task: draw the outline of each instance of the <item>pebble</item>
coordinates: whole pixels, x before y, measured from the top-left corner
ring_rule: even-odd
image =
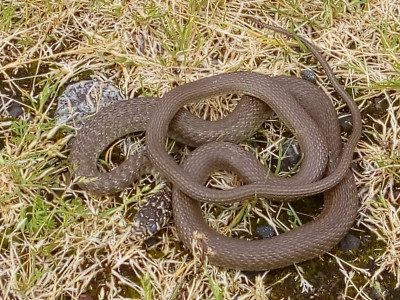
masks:
[[[302,70],[301,72],[301,76],[303,79],[315,84],[316,82],[316,76],[314,72],[310,70]]]
[[[374,288],[372,290],[371,294],[371,298],[375,300],[384,299],[385,299],[385,295],[387,294],[387,291],[385,287],[381,285],[379,285],[380,289],[380,292]]]
[[[390,106],[390,105],[385,95],[381,95],[372,99],[369,103],[364,112],[364,113],[369,115],[373,117],[374,118],[378,118],[384,115],[387,111]]]
[[[346,251],[355,250],[359,248],[361,244],[361,240],[357,237],[351,234],[347,234],[341,241],[339,245],[339,249],[342,251]]]
[[[10,100],[5,97],[0,96],[0,105],[2,108],[1,110],[0,108],[0,113],[2,113],[4,107],[8,114],[9,115],[14,118],[17,118],[23,114],[23,112],[24,112],[21,104],[15,101]]]
[[[255,234],[259,237],[263,239],[265,239],[273,237],[275,235],[275,231],[273,227],[269,225],[267,226],[258,226],[255,230]]]
[[[386,110],[389,108],[389,103],[385,97],[375,97],[374,100],[374,106],[377,111],[382,113],[387,111]]]
[[[66,124],[74,127],[80,129],[88,117],[96,113],[101,108],[122,100],[124,100],[118,88],[110,84],[93,80],[86,80],[75,83],[69,85],[59,98],[57,107],[55,113],[56,124]]]
[[[152,236],[144,240],[144,244],[145,243],[147,247],[151,247],[155,245],[159,242],[159,238],[156,237],[156,236]]]
[[[339,124],[342,131],[347,133],[351,131],[353,127],[352,121],[352,116],[349,114],[343,114],[339,115]]]
[[[8,110],[9,115],[15,118],[17,118],[23,114],[23,109],[21,104],[13,101],[8,107],[7,112]]]
[[[291,141],[284,143],[282,146],[282,153],[284,158],[281,160],[281,164],[280,171],[286,172],[290,170],[290,168],[294,167],[300,160],[301,159],[301,155],[299,143],[296,141]]]
[[[366,268],[371,272],[374,272],[378,267],[375,261],[371,259],[370,259],[367,264]]]

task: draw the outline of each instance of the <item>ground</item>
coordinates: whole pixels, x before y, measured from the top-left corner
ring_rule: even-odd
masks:
[[[400,271],[399,139],[400,91],[400,2],[391,0],[363,1],[203,1],[199,0],[153,1],[22,1],[2,0],[0,6],[0,291],[2,299],[340,299],[399,299]],[[346,108],[312,54],[297,42],[246,22],[246,16],[252,16],[265,22],[286,28],[312,41],[328,61],[337,77],[359,106],[363,120],[363,134],[355,152],[352,168],[357,184],[360,203],[359,214],[350,233],[361,245],[352,250],[342,251],[339,246],[319,258],[282,269],[258,273],[227,270],[209,265],[183,246],[172,223],[144,244],[131,242],[126,231],[135,212],[149,193],[156,187],[151,176],[135,182],[131,188],[116,195],[99,197],[89,195],[76,185],[70,171],[68,142],[74,135],[74,128],[55,125],[54,114],[58,97],[70,83],[86,79],[95,79],[112,83],[119,88],[125,97],[161,96],[175,86],[211,75],[241,70],[255,71],[270,75],[290,75],[300,77],[302,69],[314,71],[318,85],[330,95],[341,119],[348,120]],[[259,201],[232,206],[230,210],[207,206],[205,213],[211,224],[232,235],[249,230],[256,225],[273,225],[279,233],[304,223],[318,213],[321,201],[317,196],[291,206]],[[259,157],[273,168],[281,162],[283,145],[295,142],[277,118],[273,117],[255,136],[242,145],[259,152]],[[236,100],[218,98],[190,108],[203,116],[211,119],[232,110]],[[212,177],[210,184],[217,186],[237,184],[239,180],[234,174],[221,172]],[[171,145],[171,150],[181,155],[188,151]],[[342,126],[344,142],[351,127]],[[112,156],[107,153],[103,156],[107,162]]]

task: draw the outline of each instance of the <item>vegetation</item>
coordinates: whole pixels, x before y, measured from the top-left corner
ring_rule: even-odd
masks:
[[[7,299],[387,299],[399,299],[400,273],[400,195],[400,91],[400,2],[388,0],[261,1],[217,0],[76,1],[2,0],[0,7],[0,298]],[[347,110],[334,93],[322,69],[310,52],[294,41],[246,23],[246,15],[289,29],[313,41],[328,60],[338,78],[359,105],[364,121],[363,136],[355,153],[353,167],[360,198],[360,212],[351,233],[361,239],[361,247],[346,253],[336,248],[319,258],[287,268],[259,273],[226,270],[209,265],[183,246],[172,224],[143,244],[129,241],[129,227],[133,213],[155,186],[152,178],[143,178],[118,195],[98,197],[89,195],[74,184],[68,160],[68,142],[74,135],[74,128],[55,125],[53,116],[58,97],[69,83],[89,78],[110,82],[119,87],[126,98],[141,96],[160,96],[175,86],[214,74],[250,69],[270,75],[300,75],[305,68],[315,72],[318,85],[331,96],[339,115],[344,116]],[[320,200],[312,198],[291,205],[271,203],[257,199],[227,207],[204,206],[204,211],[210,225],[229,235],[251,235],[257,225],[270,225],[280,233],[306,222],[318,213]],[[255,137],[243,143],[267,165],[280,169],[285,153],[283,144],[295,142],[278,119],[272,117]],[[208,100],[189,108],[203,117],[214,119],[232,110],[238,100],[235,96]],[[213,176],[209,184],[218,188],[241,183],[234,173],[220,172]],[[170,145],[177,155],[184,156],[189,149],[176,149]]]

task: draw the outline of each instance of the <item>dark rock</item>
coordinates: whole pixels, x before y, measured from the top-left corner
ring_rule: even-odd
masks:
[[[150,247],[156,245],[159,241],[159,240],[156,236],[152,236],[144,240],[145,245],[148,247]]]
[[[364,113],[369,115],[373,117],[374,118],[378,118],[384,115],[389,107],[390,106],[388,101],[385,95],[381,95],[374,98],[369,102],[364,111]]]
[[[23,113],[23,109],[21,104],[8,98],[0,96],[0,107],[3,107],[0,109],[0,113],[4,112],[4,108],[10,116],[16,118],[22,115]]]
[[[350,166],[351,169],[356,172],[361,172],[363,169],[358,163],[354,162],[352,162]]]
[[[315,84],[316,82],[316,76],[314,72],[310,70],[302,70],[301,72],[301,76],[303,79]]]
[[[366,268],[370,271],[372,271],[372,272],[376,270],[378,267],[375,262],[374,260],[370,259],[367,264]]]
[[[374,106],[377,112],[383,113],[384,112],[389,108],[389,104],[388,100],[384,97],[376,97],[374,100]]]
[[[347,114],[341,114],[343,115],[339,115],[339,121],[340,127],[343,132],[349,132],[351,131],[353,126],[352,121],[352,116]]]
[[[23,110],[22,105],[17,102],[13,101],[14,102],[11,102],[7,110],[10,115],[11,116],[15,118],[16,118],[22,115],[23,114]]]
[[[255,230],[255,234],[259,237],[263,239],[265,239],[273,237],[275,235],[275,231],[273,227],[268,225],[269,226],[258,226]]]
[[[361,244],[361,240],[357,237],[351,234],[347,234],[341,241],[339,245],[339,249],[342,251],[347,251],[354,250],[359,248]]]
[[[281,160],[281,164],[280,171],[286,172],[290,170],[293,167],[300,161],[301,157],[300,147],[297,141],[289,141],[291,142],[284,143],[282,146],[283,159]]]

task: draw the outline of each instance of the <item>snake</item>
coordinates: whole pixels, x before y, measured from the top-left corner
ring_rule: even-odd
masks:
[[[343,144],[336,111],[329,97],[317,86],[299,78],[287,76],[271,77],[254,71],[239,71],[214,75],[180,85],[167,92],[161,97],[142,97],[118,102],[103,109],[85,123],[72,143],[70,157],[75,176],[80,177],[79,186],[93,194],[112,194],[129,187],[134,181],[147,172],[156,172],[168,181],[167,187],[154,195],[155,202],[136,214],[135,230],[146,227],[143,231],[154,232],[163,218],[159,212],[172,211],[175,225],[179,236],[187,248],[203,254],[211,264],[230,269],[258,271],[281,268],[315,258],[329,251],[340,241],[353,225],[359,208],[356,184],[350,168],[355,148],[361,136],[362,120],[357,104],[341,85],[324,57],[311,42],[283,28],[267,24],[255,19],[250,19],[257,25],[295,39],[307,47],[321,65],[334,89],[346,104],[352,115],[352,131]],[[228,237],[209,227],[202,214],[201,203],[232,203],[254,198],[282,202],[293,201],[316,194],[323,194],[324,204],[319,215],[312,221],[286,232],[267,239],[250,239]],[[236,144],[255,133],[273,111],[298,139],[303,158],[299,171],[295,175],[285,178],[276,175],[260,163],[254,155]],[[101,152],[116,139],[136,131],[146,131],[146,149],[129,157],[112,171],[103,173],[97,169],[96,162]],[[228,116],[213,122],[202,120],[183,108],[187,104],[226,94],[243,95],[236,108]],[[205,183],[212,172],[222,169],[235,172],[243,181],[243,185],[227,190],[217,190],[206,187]],[[168,153],[165,146],[167,137],[197,148],[180,165]],[[165,204],[170,196],[173,204]]]

